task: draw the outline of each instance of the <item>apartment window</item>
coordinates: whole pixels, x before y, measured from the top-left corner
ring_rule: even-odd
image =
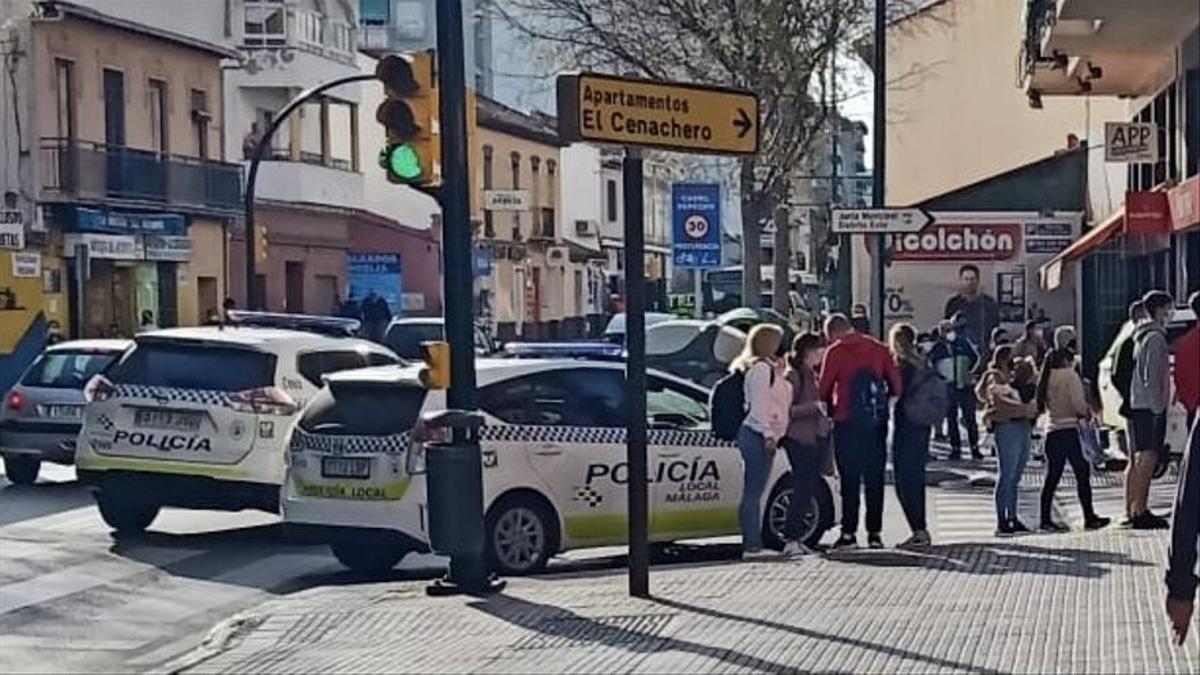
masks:
[[[286,10],[283,0],[245,0],[244,11],[244,43],[248,46],[285,46],[287,41],[286,28]]]
[[[195,156],[206,160],[209,156],[208,150],[209,144],[209,124],[211,117],[208,106],[207,94],[204,90],[192,89],[190,95],[190,102],[191,116],[195,146]]]
[[[484,191],[493,189],[493,147],[485,145],[482,149],[483,159],[483,187]],[[494,216],[492,210],[484,210],[483,214],[484,222],[484,232],[485,236],[491,238],[495,237]]]
[[[549,207],[554,208],[556,205],[556,175],[557,165],[556,161],[551,159],[546,161],[547,173],[547,195],[546,202]]]
[[[541,161],[539,157],[535,156],[530,156],[531,176],[531,185],[532,191],[531,198],[531,202],[535,215],[541,203],[540,196],[540,171]]]
[[[360,0],[359,4],[360,20],[363,25],[380,26],[387,26],[390,22],[390,10],[391,0]]]
[[[57,137],[64,139],[74,139],[76,126],[76,116],[74,70],[74,62],[64,59],[55,59],[56,87]]]
[[[520,162],[521,158],[520,154],[516,152],[510,153],[512,181],[512,189],[516,190],[520,188]],[[521,241],[520,215],[520,211],[512,211],[512,241]]]
[[[328,35],[328,46],[334,50],[341,53],[353,53],[353,46],[352,29],[350,25],[342,22],[330,22],[328,25],[327,37]]]
[[[615,180],[611,179],[606,181],[606,218],[608,222],[616,222],[618,218],[618,199],[617,184]]]
[[[149,105],[149,119],[151,127],[151,149],[159,153],[166,153],[168,149],[168,127],[167,110],[168,106],[167,85],[165,81],[151,78],[148,83]]]

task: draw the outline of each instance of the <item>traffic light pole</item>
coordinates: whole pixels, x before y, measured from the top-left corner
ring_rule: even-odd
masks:
[[[887,0],[876,0],[874,20],[874,73],[873,166],[873,207],[882,208],[885,203],[886,132],[886,20]],[[876,235],[872,260],[871,289],[871,315],[875,317],[873,327],[878,338],[885,339],[886,323],[885,317],[886,259],[886,243],[884,235]]]
[[[249,167],[244,197],[244,213],[246,241],[245,281],[246,287],[246,308],[252,310],[261,309],[262,298],[258,298],[255,289],[256,265],[256,256],[254,236],[256,184],[259,166],[275,134],[284,121],[298,108],[306,102],[332,88],[348,84],[376,79],[374,74],[355,74],[330,81],[313,87],[302,92],[294,98],[278,113],[273,117],[269,126],[263,133],[255,146]]]

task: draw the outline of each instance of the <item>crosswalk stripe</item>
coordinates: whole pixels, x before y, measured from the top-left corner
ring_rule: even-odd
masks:
[[[83,563],[31,578],[0,586],[0,615],[26,607],[42,603],[117,581],[130,576],[180,561],[203,552],[198,550],[177,548],[167,549],[151,547],[139,551],[142,560],[136,561],[127,559],[107,558]]]

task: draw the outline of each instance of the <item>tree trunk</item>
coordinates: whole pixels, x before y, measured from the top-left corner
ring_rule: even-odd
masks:
[[[742,261],[743,269],[742,292],[742,307],[758,308],[761,304],[761,229],[759,224],[762,202],[762,194],[756,189],[754,173],[756,161],[752,156],[741,160],[740,181],[741,215],[742,219]]]
[[[776,205],[774,213],[775,234],[774,239],[773,294],[773,308],[785,316],[790,317],[792,312],[790,297],[790,232],[789,214],[786,204],[781,204]]]

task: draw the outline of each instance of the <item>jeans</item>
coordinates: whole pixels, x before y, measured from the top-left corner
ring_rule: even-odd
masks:
[[[926,515],[925,472],[930,442],[931,427],[927,426],[920,426],[898,417],[893,430],[892,450],[896,494],[910,528],[914,533],[927,530]]]
[[[1048,467],[1041,496],[1041,518],[1043,523],[1050,522],[1054,495],[1065,468],[1066,463],[1070,461],[1076,480],[1079,500],[1087,521],[1097,517],[1093,507],[1089,465],[1083,456],[1077,428],[1051,431],[1047,436],[1045,446]]]
[[[805,519],[812,511],[812,500],[815,494],[816,483],[821,470],[822,458],[819,448],[815,445],[805,445],[786,437],[782,442],[791,467],[791,476],[792,496],[788,511],[784,534],[788,540],[797,541],[803,533]]]
[[[1032,431],[1031,420],[1012,420],[995,424],[993,432],[999,463],[999,475],[996,486],[995,499],[998,523],[1007,525],[1018,518],[1018,487],[1030,454]]]
[[[842,535],[855,535],[858,530],[860,489],[865,492],[866,506],[866,524],[869,535],[881,532],[884,495],[884,482],[886,458],[886,424],[877,426],[837,423],[834,432],[835,458],[841,479],[842,524]]]
[[[947,423],[951,448],[951,454],[956,456],[961,454],[961,434],[959,426],[960,411],[964,426],[967,430],[968,440],[972,454],[977,454],[979,447],[979,430],[976,418],[976,397],[972,387],[961,389],[951,389],[950,406],[947,417]]]
[[[737,443],[743,462],[744,474],[743,489],[738,514],[743,540],[743,550],[748,551],[757,551],[762,549],[761,502],[770,469],[770,460],[763,435],[743,425],[738,432]]]

